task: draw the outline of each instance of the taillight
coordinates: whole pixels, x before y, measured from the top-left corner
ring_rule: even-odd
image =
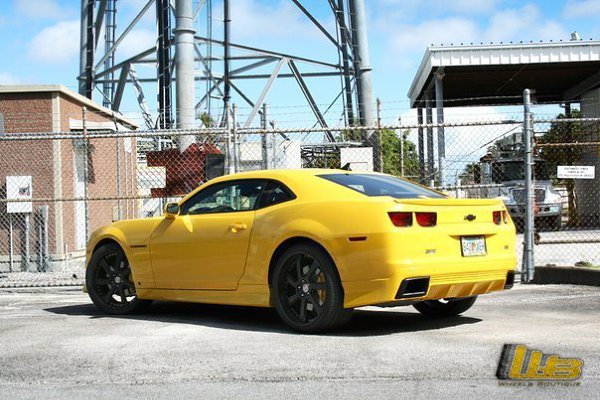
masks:
[[[502,220],[502,212],[500,211],[494,211],[493,214],[493,221],[496,225],[500,225]]]
[[[420,226],[427,227],[431,227],[436,225],[437,221],[437,214],[435,213],[421,212],[417,212],[416,214],[415,212],[417,222]]]
[[[508,224],[508,212],[506,211],[502,211],[502,215],[504,223],[507,224]]]
[[[395,226],[400,227],[407,227],[412,226],[412,212],[389,212],[388,214],[390,219]]]

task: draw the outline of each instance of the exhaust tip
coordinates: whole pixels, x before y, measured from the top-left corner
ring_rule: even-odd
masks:
[[[508,271],[504,287],[504,289],[510,289],[514,286],[515,272],[513,271]]]
[[[396,294],[395,299],[419,297],[425,296],[427,293],[429,285],[430,277],[417,277],[413,278],[407,278],[403,280]]]

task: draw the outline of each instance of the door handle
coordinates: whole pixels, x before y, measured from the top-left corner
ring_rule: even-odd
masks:
[[[245,224],[239,223],[235,223],[230,226],[230,230],[232,233],[236,233],[239,231],[245,230],[247,227],[247,225]]]

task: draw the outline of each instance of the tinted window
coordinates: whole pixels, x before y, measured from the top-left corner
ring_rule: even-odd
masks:
[[[268,181],[263,192],[258,208],[266,207],[288,201],[294,199],[295,197],[289,189],[279,182],[273,181]]]
[[[245,180],[243,181],[227,182],[213,185],[199,192],[183,204],[181,208],[181,215],[187,215],[233,212],[253,210],[261,193],[264,183],[262,180]]]
[[[346,187],[369,196],[390,196],[396,198],[416,198],[420,197],[439,198],[444,198],[445,196],[415,184],[392,176],[364,174],[346,174],[340,173],[338,174],[332,174],[318,175],[322,178]]]

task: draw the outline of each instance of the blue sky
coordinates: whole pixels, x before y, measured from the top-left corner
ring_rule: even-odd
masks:
[[[452,43],[568,40],[571,32],[578,31],[584,39],[600,39],[600,0],[532,1],[495,0],[366,0],[367,6],[371,63],[373,67],[374,93],[384,103],[384,119],[391,121],[408,111],[407,92],[427,45]],[[0,0],[0,46],[3,56],[0,65],[0,84],[59,83],[76,90],[77,84],[79,41],[79,0]],[[239,43],[260,46],[326,60],[337,60],[335,50],[288,0],[233,0],[233,40]],[[290,80],[276,84],[267,101],[281,110],[273,113],[278,119],[299,125],[310,123],[311,116],[300,93]],[[152,44],[154,25],[150,15],[124,44],[120,59]],[[326,104],[334,97],[339,83],[311,79],[310,83],[319,104]],[[119,0],[118,23],[121,29],[144,4],[145,0]],[[333,20],[325,0],[305,0],[306,7],[312,10],[327,27],[333,27]],[[129,92],[124,104],[126,114],[135,115],[137,106]],[[241,84],[256,98],[262,86],[245,82]],[[218,1],[215,1],[215,18],[219,18]],[[139,71],[141,75],[152,73],[151,67],[146,71]],[[263,70],[268,73],[273,69],[272,64]],[[243,113],[245,105],[237,98]],[[147,96],[153,97],[150,87]]]

